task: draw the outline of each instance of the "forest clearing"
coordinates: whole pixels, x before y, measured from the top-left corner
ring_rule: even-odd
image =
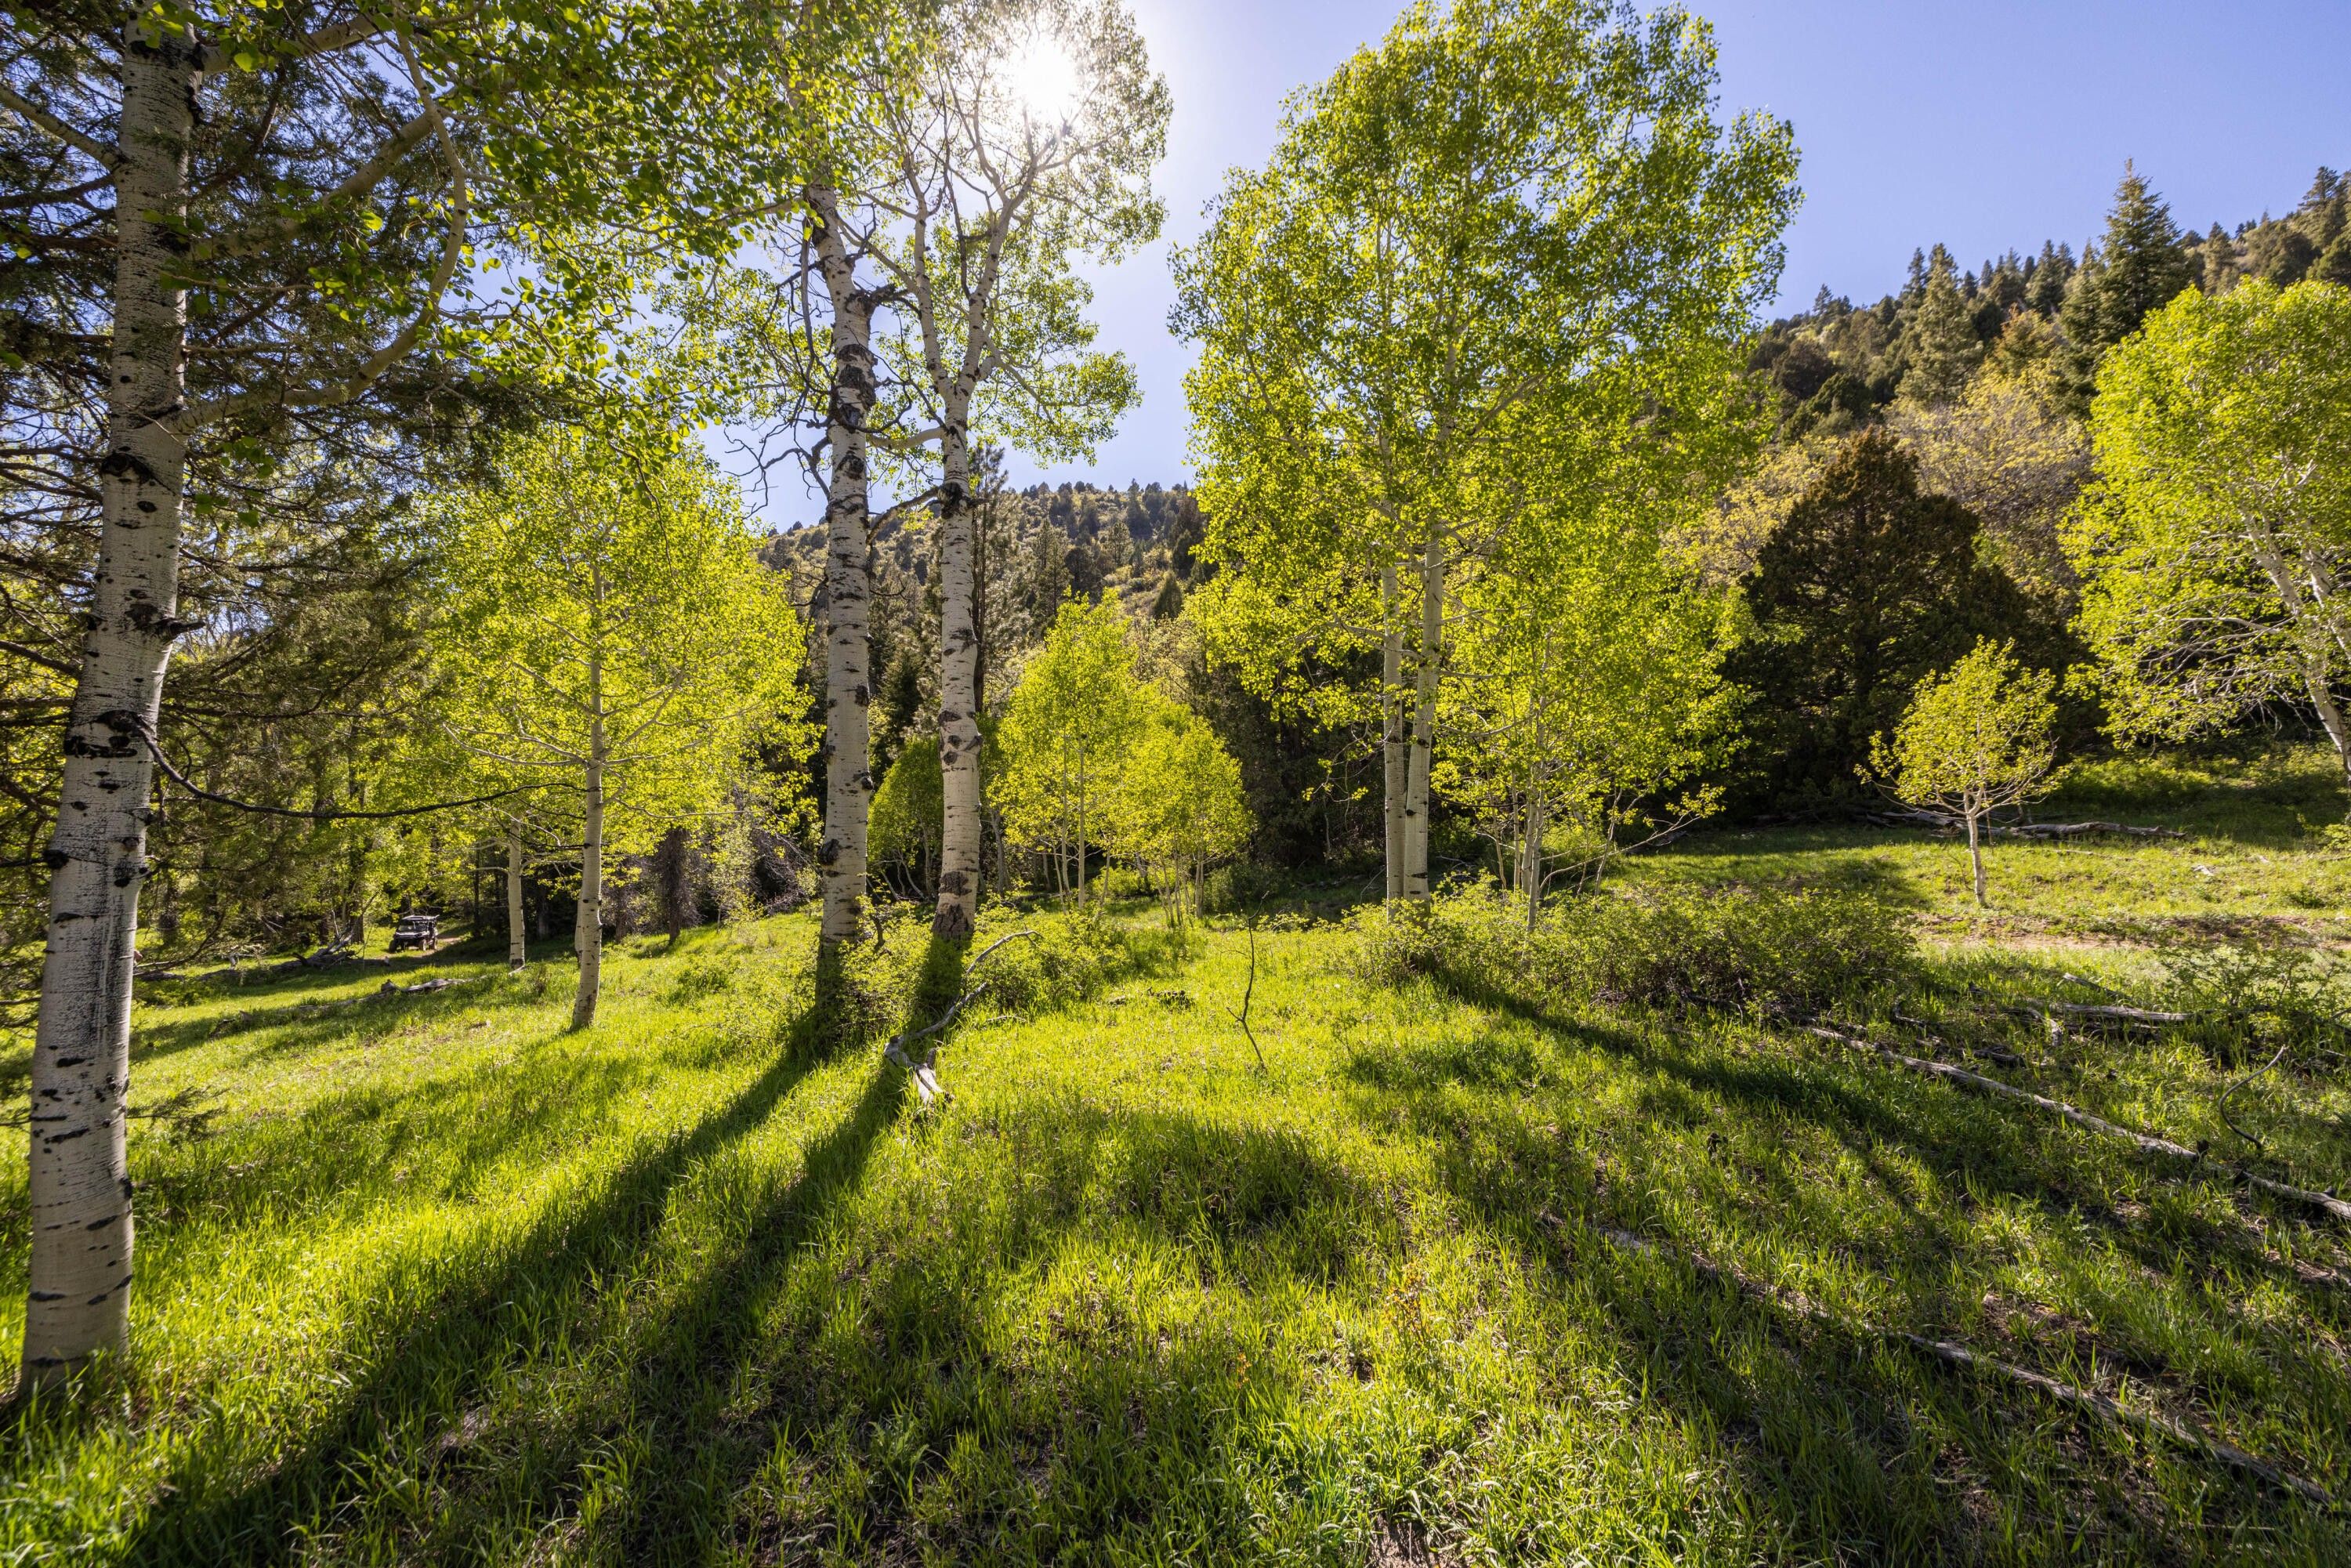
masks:
[[[1916,970],[1828,1000],[1851,1028],[2200,1148],[2208,1165],[2149,1157],[2042,1113],[1919,1077],[1751,1010],[1493,994],[1471,976],[1384,977],[1360,887],[1298,886],[1262,924],[1244,1034],[1250,937],[1227,919],[1172,935],[1148,905],[1122,904],[1092,927],[1005,911],[1047,935],[1008,948],[1007,988],[941,1053],[947,1102],[918,1115],[904,1076],[807,1047],[808,915],[629,944],[613,959],[598,1030],[569,1031],[569,964],[456,948],[392,971],[479,983],[385,997],[376,970],[244,986],[164,979],[141,995],[139,1099],[175,1109],[132,1134],[150,1299],[141,1375],[108,1409],[36,1409],[12,1428],[0,1542],[143,1561],[234,1562],[293,1544],[312,1561],[644,1561],[1189,1559],[1811,1561],[1863,1542],[1889,1560],[2065,1555],[2327,1563],[2346,1547],[2344,1518],[2192,1448],[1890,1339],[1945,1340],[2195,1427],[2306,1480],[2351,1464],[2351,1228],[2235,1184],[2234,1166],[2338,1187],[2351,1169],[2336,1031],[2234,1099],[2235,1134],[2216,1102],[2268,1049],[2260,1027],[2050,1033],[2015,998],[2177,1000],[2197,981],[2165,979],[2166,944],[2213,925],[2266,923],[2333,954],[2350,865],[2302,825],[2327,768],[2306,751],[2254,759],[2241,791],[2193,767],[2121,770],[2066,804],[2192,823],[2184,841],[2002,846],[2001,876],[2064,889],[2028,943],[1976,924],[1961,848],[1911,829],[1709,832],[1630,864],[1625,898],[1682,883],[1813,889],[1926,927]]]
[[[1980,91],[1922,8],[1798,0],[1708,16],[1658,0],[8,0],[0,27],[0,1075],[26,1159],[0,1165],[0,1563],[2313,1563],[2351,1559],[2351,176],[2325,164],[2351,14],[2290,0],[2262,27],[2197,7],[2136,32],[1999,0],[1969,26],[2037,37]]]

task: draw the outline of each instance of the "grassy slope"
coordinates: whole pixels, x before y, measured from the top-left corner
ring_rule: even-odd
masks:
[[[2351,1255],[2301,1214],[1847,1053],[1736,1019],[1482,1008],[1428,988],[1372,992],[1337,969],[1345,934],[1320,926],[1264,940],[1251,1012],[1269,1074],[1229,1019],[1249,970],[1243,937],[1214,931],[1186,954],[1147,944],[1105,999],[964,1030],[944,1054],[951,1107],[919,1114],[866,1052],[827,1061],[787,1051],[812,935],[794,918],[620,956],[600,1028],[568,1036],[562,966],[440,993],[357,1001],[381,976],[153,995],[141,1013],[136,1102],[197,1086],[224,1096],[208,1137],[141,1123],[140,1370],[89,1415],[37,1407],[0,1428],[0,1561],[530,1561],[1405,1560],[1424,1543],[1449,1561],[2344,1561],[2351,1530],[2222,1469],[1596,1237],[1598,1224],[1698,1251],[1855,1320],[1940,1334],[2205,1423],[2338,1491],[2351,1491]],[[2062,970],[2143,977],[2149,937],[2229,923],[2323,932],[2343,869],[2295,821],[2331,813],[2325,779],[2303,757],[2232,792],[2177,768],[2108,769],[2097,810],[2205,829],[2191,843],[1997,850],[1991,920],[1963,907],[1964,852],[1922,835],[1798,831],[1693,840],[1633,877],[1858,879],[1915,904],[1938,938],[1942,983],[1918,1007],[1962,1008],[1965,980],[2042,988]],[[2176,1137],[2225,1137],[2210,1103],[2231,1071],[2199,1041],[2035,1043],[2032,1067],[1995,1070]],[[2306,1183],[2351,1179],[2341,1062],[2249,1091],[2240,1114]],[[11,1167],[0,1311],[21,1311],[25,1204]]]

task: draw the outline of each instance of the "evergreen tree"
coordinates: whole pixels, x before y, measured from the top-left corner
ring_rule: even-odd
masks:
[[[2194,282],[2191,265],[2168,209],[2131,164],[2126,166],[2094,267],[2087,259],[2060,316],[2067,341],[2059,358],[2060,394],[2071,413],[2086,413],[2098,366],[2109,349],[2137,332],[2147,315],[2165,306]]]
[[[1748,727],[1766,761],[1762,790],[1782,801],[1808,803],[1855,797],[1872,737],[1893,727],[1918,679],[1967,652],[1980,633],[1998,634],[2025,615],[2021,593],[2002,571],[1980,562],[1978,521],[1949,497],[1920,494],[1915,459],[1883,427],[1871,427],[1844,449],[1791,510],[1785,522],[1762,548],[1746,589],[1758,632],[1732,661],[1729,674],[1751,694]]]
[[[1099,603],[1105,586],[1105,570],[1102,555],[1091,538],[1082,534],[1070,541],[1065,556],[1067,581],[1070,596]]]
[[[906,736],[923,709],[925,661],[919,647],[906,646],[889,664],[875,702],[872,736],[872,769],[877,778],[886,775],[904,746]]]
[[[2200,246],[2196,248],[2194,266],[2197,284],[2205,293],[2215,295],[2226,292],[2241,275],[2236,242],[2215,221]]]
[[[1907,364],[1900,385],[1903,396],[1928,406],[1949,402],[1959,393],[1981,356],[1982,349],[1969,306],[1954,277],[1954,264],[1947,249],[1939,244],[1934,247],[1922,287],[1906,330],[1905,357]]]
[[[1063,601],[1070,596],[1071,583],[1067,562],[1068,538],[1061,528],[1050,521],[1031,538],[1027,589],[1032,638],[1041,639],[1053,622]],[[1057,496],[1056,503],[1066,499]]]
[[[1175,619],[1183,612],[1184,595],[1180,580],[1174,571],[1170,570],[1164,577],[1151,607],[1150,613],[1153,620],[1166,621]]]
[[[2026,308],[2045,318],[2054,318],[2062,308],[2069,284],[2075,269],[2070,248],[2046,241],[2033,265],[2022,299]]]

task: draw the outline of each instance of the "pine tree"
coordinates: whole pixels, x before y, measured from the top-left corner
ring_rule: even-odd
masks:
[[[1945,247],[1938,244],[1934,247],[1917,300],[1906,330],[1905,357],[1907,365],[1901,385],[1902,396],[1929,405],[1949,402],[1959,393],[1981,356],[1981,347],[1969,305],[1955,279],[1953,260]]]
[[[2206,294],[2224,293],[2241,276],[2236,243],[2216,221],[2200,246],[2196,248],[2196,283]]]
[[[2068,342],[2059,360],[2060,394],[2072,413],[2086,412],[2098,367],[2109,349],[2136,333],[2146,317],[2193,285],[2191,265],[2168,209],[2131,164],[2126,164],[2095,268],[2087,257],[2074,288],[2069,292],[2060,319]]]
[[[1182,613],[1185,597],[1180,580],[1172,570],[1165,575],[1152,604],[1150,612],[1152,619],[1159,621],[1173,620]]]
[[[1070,582],[1067,562],[1068,538],[1060,528],[1050,521],[1032,537],[1027,586],[1033,636],[1041,638],[1052,624],[1063,601],[1069,597]]]
[[[2023,300],[2028,308],[2045,318],[2054,318],[2063,307],[2068,286],[2075,269],[2070,248],[2045,241],[2039,256],[2032,265]]]

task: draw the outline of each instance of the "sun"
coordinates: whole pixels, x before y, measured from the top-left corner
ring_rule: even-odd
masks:
[[[1059,126],[1071,117],[1078,101],[1080,84],[1077,65],[1068,49],[1057,39],[1040,36],[1021,47],[1007,60],[1005,81],[1013,103],[1031,123]]]

